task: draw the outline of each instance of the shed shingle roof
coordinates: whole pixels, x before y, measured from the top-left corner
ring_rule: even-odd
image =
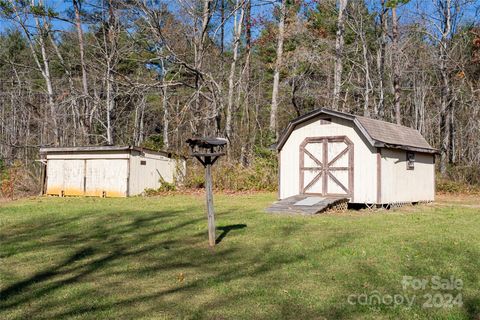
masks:
[[[379,120],[377,120],[361,116],[355,116],[368,133],[372,139],[383,142],[387,144],[406,146],[429,149],[433,149],[418,130],[412,128],[391,123]]]
[[[383,121],[327,109],[322,108],[313,111],[295,119],[290,122],[279,139],[277,145],[277,151],[281,149],[290,135],[297,125],[323,114],[341,118],[352,121],[362,133],[372,146],[377,147],[395,148],[430,153],[438,153],[438,150],[432,148],[418,130],[411,128]]]

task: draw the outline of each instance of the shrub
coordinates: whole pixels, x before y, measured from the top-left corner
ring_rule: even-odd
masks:
[[[229,161],[225,158],[220,159],[213,167],[212,171],[213,179],[213,187],[218,190],[247,191],[245,190],[260,191],[273,191],[277,189],[278,177],[278,164],[275,154],[270,151],[260,150],[255,154],[257,155],[253,160],[250,166],[246,167],[237,162]],[[203,188],[205,183],[204,168],[196,161],[188,167],[184,185],[188,188]]]
[[[474,193],[480,193],[480,186],[468,184],[464,182],[451,180],[449,179],[445,179],[439,178],[436,182],[436,188],[437,192],[446,193],[453,193],[457,194],[461,193],[465,193],[469,194]]]
[[[158,151],[162,150],[164,146],[163,137],[161,134],[154,134],[147,137],[147,139],[140,145],[143,147]]]
[[[448,167],[447,176],[449,179],[459,183],[466,184],[473,186],[480,186],[480,166],[463,166],[458,165],[454,166]]]
[[[458,165],[448,167],[446,177],[439,177],[436,182],[436,189],[438,192],[451,193],[480,193],[480,167],[476,166],[462,166]]]
[[[7,198],[12,199],[14,198],[15,188],[16,179],[17,175],[17,169],[15,166],[11,166],[11,167],[7,169],[3,168],[1,177],[0,190],[1,193],[3,197]]]
[[[150,196],[156,195],[162,193],[176,191],[176,188],[175,183],[170,183],[164,180],[163,177],[160,177],[160,187],[156,189],[148,188],[144,190],[145,195]]]
[[[17,197],[39,194],[41,185],[39,172],[40,167],[36,163],[29,166],[20,161],[16,161],[12,164],[7,166],[2,162],[0,170],[0,196],[11,199]]]

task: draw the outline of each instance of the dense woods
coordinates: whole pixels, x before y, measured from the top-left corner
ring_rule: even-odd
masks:
[[[184,0],[168,1],[58,0],[0,0],[0,157],[2,166],[9,166],[17,162],[32,166],[41,146],[64,146],[129,144],[186,153],[185,140],[193,135],[213,135],[226,137],[229,142],[228,156],[233,168],[253,166],[258,159],[273,159],[268,150],[290,119],[320,107],[324,107],[390,121],[418,129],[434,147],[439,148],[438,167],[442,175],[462,179],[471,183],[480,183],[480,32],[478,0],[277,0]]]

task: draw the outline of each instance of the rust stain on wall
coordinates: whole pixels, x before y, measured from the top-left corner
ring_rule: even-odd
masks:
[[[63,191],[63,196],[84,196],[103,197],[105,192],[105,197],[126,197],[126,194],[124,192],[120,192],[116,190],[88,190],[85,192],[81,189],[73,188],[69,188],[63,189],[62,187],[54,186],[50,187],[49,185],[46,192],[47,195],[54,195],[61,196]]]
[[[87,190],[84,195],[87,196],[103,197],[105,191],[105,197],[126,197],[126,195],[124,192],[120,192],[116,190],[104,190],[96,189],[94,190]]]

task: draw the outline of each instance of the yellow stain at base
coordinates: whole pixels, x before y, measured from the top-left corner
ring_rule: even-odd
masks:
[[[123,192],[121,192],[113,190],[101,190],[97,189],[95,190],[87,190],[84,195],[87,196],[103,197],[104,191],[106,197],[126,197],[126,194]]]
[[[71,188],[67,188],[69,189],[64,190],[64,195],[67,196],[82,196],[84,193],[82,189]]]
[[[69,188],[63,189],[62,187],[54,186],[50,187],[49,185],[45,194],[50,195],[62,196],[62,190],[64,196],[84,196],[103,197],[105,192],[105,197],[126,197],[125,192],[121,192],[114,190],[87,190],[85,193],[82,189],[74,188]]]

